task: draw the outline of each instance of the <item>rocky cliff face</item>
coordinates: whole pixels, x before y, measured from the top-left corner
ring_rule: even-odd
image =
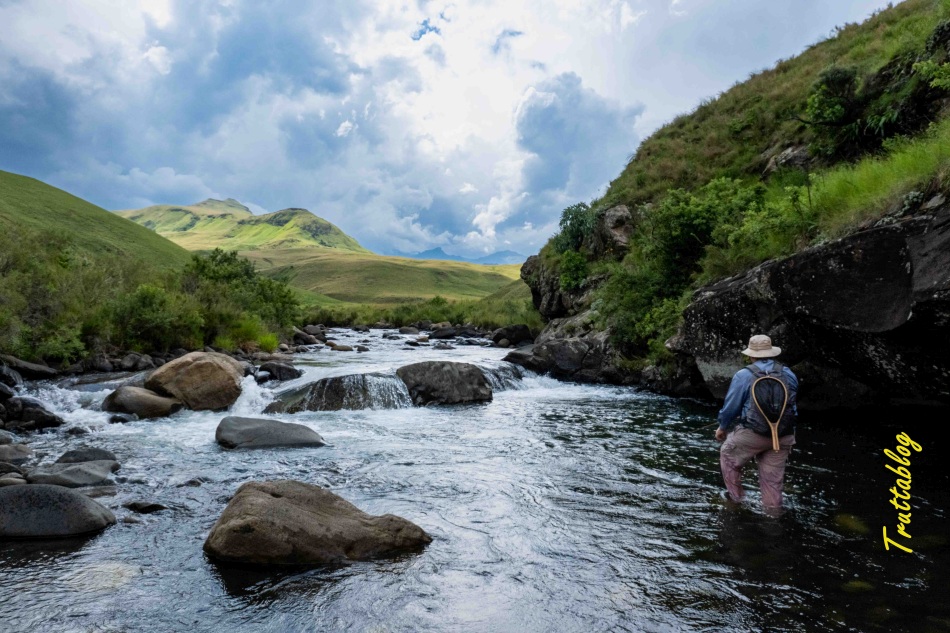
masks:
[[[800,406],[813,409],[869,404],[950,405],[950,224],[950,206],[944,196],[938,193],[911,215],[896,213],[842,239],[805,250],[788,258],[767,262],[744,274],[698,290],[685,313],[681,332],[667,343],[674,352],[694,359],[705,384],[714,396],[723,397],[734,371],[741,363],[738,352],[752,334],[766,333],[784,350],[781,359],[801,376]]]
[[[522,267],[521,276],[531,290],[534,305],[548,322],[534,344],[512,352],[505,359],[532,370],[575,381],[620,384],[630,384],[638,380],[638,375],[624,369],[621,356],[611,344],[609,331],[599,330],[596,325],[596,316],[591,307],[594,291],[603,281],[603,277],[589,277],[577,290],[566,290],[561,287],[559,270],[538,256],[531,256]],[[629,238],[634,226],[634,217],[625,205],[609,209],[599,216],[591,234],[584,242],[584,249],[592,259],[621,259],[627,251]]]
[[[950,405],[950,199],[938,193],[909,211],[905,207],[846,237],[759,266],[745,274],[699,289],[685,312],[681,331],[666,344],[678,357],[672,372],[630,369],[611,344],[609,332],[598,330],[590,304],[593,283],[579,293],[563,293],[556,274],[533,257],[521,272],[532,291],[536,305],[549,322],[534,346],[513,352],[508,359],[532,369],[570,380],[640,385],[659,392],[680,396],[722,398],[735,371],[744,365],[739,353],[753,334],[766,333],[784,350],[780,360],[794,369],[800,379],[799,407],[812,410],[869,405]]]

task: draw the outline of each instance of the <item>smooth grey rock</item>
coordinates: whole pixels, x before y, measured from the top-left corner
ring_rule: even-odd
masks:
[[[107,450],[95,447],[79,447],[79,448],[68,451],[58,458],[55,463],[76,463],[105,460],[108,461],[117,461],[115,454]]]
[[[183,403],[176,399],[162,396],[148,389],[132,386],[122,386],[105,398],[100,406],[103,411],[125,414],[132,414],[144,419],[166,417],[182,409]]]
[[[473,364],[444,361],[424,361],[399,368],[396,373],[406,385],[413,403],[417,405],[442,404],[450,404],[491,401],[493,396],[491,387],[481,369]]]
[[[47,484],[75,488],[86,486],[98,486],[115,484],[109,476],[121,467],[117,462],[109,460],[99,460],[79,463],[58,463],[41,465],[29,472],[26,477],[31,484]]]
[[[4,462],[14,464],[21,464],[33,457],[34,453],[30,447],[24,444],[6,444],[0,446],[0,462]]]
[[[418,526],[395,515],[373,516],[365,513],[342,498],[318,486],[292,480],[267,482],[248,482],[240,487],[212,529],[204,545],[204,551],[211,557],[218,560],[253,565],[315,565],[369,559],[423,547],[433,539]]]
[[[300,424],[282,422],[274,420],[230,416],[222,419],[216,430],[215,438],[219,445],[229,449],[240,448],[303,447],[320,447],[326,444],[322,437],[310,428]]]
[[[0,488],[0,538],[42,538],[75,536],[99,531],[117,521],[111,511],[84,495],[60,486],[46,485],[14,485]]]
[[[278,393],[276,400],[265,408],[265,413],[297,413],[303,411],[324,411],[401,408],[411,406],[411,401],[403,383],[392,375],[371,373],[369,374],[355,374],[331,377]]]
[[[0,487],[23,485],[28,485],[27,480],[23,476],[16,473],[8,473],[0,475]]]
[[[38,399],[26,396],[18,396],[8,399],[4,404],[6,411],[6,428],[27,431],[31,431],[62,426],[65,422],[62,418],[46,409],[45,405]]]
[[[17,438],[15,435],[7,431],[0,430],[0,445],[11,444],[16,442]]]
[[[17,466],[9,462],[0,461],[0,476],[9,473],[14,473],[18,474],[23,475],[23,471]]]
[[[165,506],[154,502],[142,501],[138,500],[125,503],[123,507],[140,514],[149,514],[169,509]]]

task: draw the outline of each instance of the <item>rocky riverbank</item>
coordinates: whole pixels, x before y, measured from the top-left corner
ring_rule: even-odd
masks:
[[[714,400],[723,397],[731,376],[743,364],[738,352],[752,334],[767,333],[784,351],[782,358],[801,378],[800,409],[821,410],[843,407],[912,405],[950,407],[950,203],[946,194],[934,191],[901,203],[892,213],[842,238],[809,248],[792,256],[763,263],[748,272],[697,290],[685,311],[679,333],[666,343],[676,358],[670,367],[639,367],[626,362],[612,343],[612,332],[598,328],[598,315],[592,305],[597,279],[591,279],[578,290],[564,291],[557,273],[535,255],[522,267],[522,277],[531,288],[535,304],[548,323],[533,346],[512,352],[506,360],[568,380],[636,385],[665,394]],[[608,259],[626,246],[626,235],[615,226],[628,227],[633,219],[623,206],[604,214],[613,224],[594,227],[601,245],[596,257]]]

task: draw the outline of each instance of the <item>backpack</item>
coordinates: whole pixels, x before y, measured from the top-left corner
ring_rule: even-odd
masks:
[[[756,377],[750,389],[751,402],[744,425],[760,435],[771,436],[773,441],[773,450],[779,451],[779,442],[778,438],[794,434],[797,417],[795,412],[796,398],[795,391],[789,390],[787,380],[783,372],[784,366],[774,361],[772,371],[764,371],[753,363],[745,367]]]

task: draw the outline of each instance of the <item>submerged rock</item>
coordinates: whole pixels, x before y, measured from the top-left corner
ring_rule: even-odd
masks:
[[[93,461],[111,461],[118,462],[115,454],[110,451],[101,448],[84,446],[76,449],[70,450],[65,453],[57,459],[55,463],[79,463]]]
[[[406,385],[413,403],[417,405],[442,404],[450,404],[491,401],[493,396],[492,390],[482,370],[476,366],[468,363],[441,361],[424,361],[399,368],[396,373]]]
[[[270,482],[252,482],[241,485],[212,529],[204,545],[204,550],[211,558],[234,563],[265,565],[313,565],[370,559],[424,546],[433,540],[420,527],[402,518],[392,515],[374,516],[366,514],[342,498],[319,486],[296,481],[285,480]]]
[[[97,460],[77,463],[63,463],[45,464],[37,467],[27,474],[27,480],[32,484],[46,484],[74,488],[89,486],[113,485],[115,482],[110,478],[111,474],[120,468],[119,463],[111,460]]]
[[[34,452],[30,447],[24,444],[4,444],[0,446],[0,462],[12,464],[21,464],[33,457]]]
[[[413,405],[403,382],[396,376],[372,373],[370,374],[356,374],[326,378],[294,389],[278,393],[276,400],[266,407],[265,413],[295,413],[303,411],[324,411],[403,408]]]
[[[60,486],[48,485],[15,485],[0,488],[0,537],[11,538],[38,538],[65,537],[97,532],[117,521],[112,512],[87,496]]]
[[[240,448],[303,447],[320,447],[326,444],[322,437],[310,428],[301,424],[280,422],[275,420],[231,416],[223,418],[216,429],[215,438],[219,445],[229,449]]]
[[[148,389],[131,386],[122,386],[105,398],[101,405],[102,411],[135,415],[142,419],[166,417],[182,409],[183,403],[176,399],[162,396]]]
[[[145,387],[161,395],[166,395],[179,400],[192,410],[218,410],[225,409],[235,402],[241,394],[241,382],[244,375],[244,369],[241,363],[226,355],[212,352],[193,352],[167,363],[153,372],[146,381]]]

